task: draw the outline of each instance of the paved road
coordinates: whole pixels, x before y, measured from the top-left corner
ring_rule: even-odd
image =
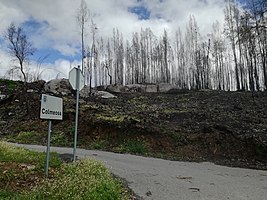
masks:
[[[143,157],[125,154],[118,154],[107,152],[77,149],[77,154],[80,158],[87,157],[92,157],[103,162],[110,169],[112,173],[124,179],[128,182],[130,188],[139,196],[143,199],[152,200],[267,200],[267,171],[256,170],[236,168],[215,165],[211,163],[204,163],[182,162],[170,161],[159,159]],[[51,150],[60,153],[72,153],[72,148],[62,148],[52,147]],[[46,147],[33,145],[17,145],[39,151],[45,151]]]

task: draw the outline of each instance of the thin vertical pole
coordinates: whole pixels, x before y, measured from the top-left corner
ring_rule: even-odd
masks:
[[[52,123],[50,119],[48,122],[48,134],[47,143],[46,158],[46,176],[48,176],[49,162],[50,147],[50,141],[51,133],[51,129]]]
[[[79,87],[80,77],[79,68],[77,68],[76,73],[76,109],[75,122],[75,126],[74,141],[73,156],[73,160],[75,163],[76,159],[76,154],[77,138],[78,122],[78,118],[79,102]]]

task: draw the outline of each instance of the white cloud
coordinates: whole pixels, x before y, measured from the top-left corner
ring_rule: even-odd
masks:
[[[6,52],[1,49],[0,50],[0,78],[5,76],[6,72],[9,70],[10,64],[10,58],[7,54]]]
[[[28,18],[24,11],[19,8],[12,0],[8,1],[0,0],[0,22],[1,20],[0,26],[1,34],[2,34],[4,30],[8,27],[11,22],[13,22],[17,24],[21,23]]]
[[[49,80],[57,78],[55,77],[64,78],[68,78],[69,71],[74,67],[79,65],[79,61],[76,60],[72,62],[63,59],[59,59],[52,63],[45,63],[47,62],[42,63],[39,67],[37,67],[39,63],[33,61],[29,63],[25,63],[25,72],[27,71],[33,76],[40,75],[40,79],[48,81]],[[4,51],[0,49],[0,78],[6,78],[18,80],[21,76],[21,72],[19,71],[18,71],[12,75],[13,74],[8,74],[8,71],[15,66],[18,66],[17,62]]]
[[[71,62],[68,61],[63,59],[58,59],[60,60],[57,60],[53,63],[44,63],[41,67],[38,72],[42,74],[41,75],[40,78],[47,81],[52,79],[59,78],[68,78],[69,71],[75,66],[79,65],[79,61],[75,61]],[[32,66],[32,70],[37,69]]]
[[[113,33],[113,28],[117,28],[122,32],[125,39],[130,39],[133,32],[138,32],[142,29],[149,28],[158,36],[163,34],[163,30],[166,29],[170,35],[174,35],[179,26],[183,32],[189,19],[189,15],[194,15],[202,34],[207,34],[211,29],[212,23],[216,21],[222,22],[224,18],[223,15],[224,0],[145,0],[141,1],[133,0],[86,0],[92,16],[98,27],[97,36],[111,37]],[[35,31],[31,38],[36,48],[51,48],[59,51],[63,55],[68,55],[73,56],[80,51],[79,45],[80,45],[79,27],[75,19],[80,4],[80,0],[25,0],[21,1],[15,0],[0,0],[0,35],[10,23],[20,24],[28,20],[34,20],[39,23],[40,27]],[[133,6],[145,6],[151,15],[149,20],[139,20],[137,15],[128,11],[128,8]],[[57,69],[66,70],[64,66],[68,65],[62,60],[52,64],[56,66]],[[92,36],[88,24],[87,29],[87,36],[86,43],[90,46]],[[4,69],[1,65],[0,74],[2,76]],[[0,61],[3,63],[9,65],[4,61]]]

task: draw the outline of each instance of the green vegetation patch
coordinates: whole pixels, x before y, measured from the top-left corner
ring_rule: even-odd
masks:
[[[130,139],[126,141],[113,149],[115,152],[122,153],[126,153],[141,154],[143,155],[147,153],[148,151],[147,146],[145,142],[146,141],[140,140],[130,140]]]
[[[66,199],[81,200],[79,199],[98,200],[103,200],[107,199],[112,200],[123,199],[127,199],[127,191],[123,189],[121,182],[112,178],[110,172],[106,169],[102,163],[90,159],[86,159],[79,162],[69,164],[63,163],[56,154],[52,153],[50,162],[49,179],[45,178],[44,174],[45,158],[45,153],[40,153],[13,146],[0,141],[0,199],[32,200],[39,199],[52,199],[50,200]]]
[[[180,133],[175,132],[171,132],[169,135],[173,142],[176,146],[180,146],[187,145],[189,143],[187,137],[184,135]]]
[[[46,154],[42,153],[34,152],[26,149],[13,146],[8,144],[4,142],[0,142],[0,199],[28,199],[26,198],[18,198],[18,196],[26,190],[31,190],[35,187],[39,185],[45,179],[44,170],[45,172],[44,165],[45,167]],[[51,175],[57,170],[59,170],[62,163],[61,159],[55,153],[51,153],[50,160],[50,168]]]
[[[64,133],[65,132],[59,131],[55,132],[52,132],[51,137],[51,145],[62,146],[70,146],[72,143],[73,142],[69,142],[68,139]]]
[[[97,119],[105,121],[113,122],[117,122],[120,123],[124,121],[124,119],[128,116],[121,115],[107,116],[98,114],[96,115]]]
[[[129,100],[128,99],[128,103],[131,105],[134,105],[135,107],[142,110],[147,108],[149,105],[148,98],[145,96],[138,96],[140,97],[135,97]]]
[[[47,140],[43,140],[47,138],[47,134],[46,132],[42,133],[39,133],[35,131],[22,131],[15,135],[7,136],[6,135],[5,140],[9,142],[14,142],[26,144],[38,144],[43,143]],[[73,128],[72,127],[65,133],[61,131],[56,131],[51,133],[51,145],[60,146],[71,146],[73,141],[69,141],[69,137],[71,137],[74,132]]]
[[[10,137],[8,136],[6,137],[7,141],[12,142],[24,143],[25,144],[40,143],[41,139],[42,141],[43,135],[34,131],[21,131],[20,133],[15,136],[10,136]]]
[[[32,151],[22,148],[13,146],[8,144],[4,142],[0,142],[0,162],[3,163],[3,162],[8,163],[12,163],[14,162],[26,164],[31,164],[36,166],[35,169],[44,171],[44,166],[46,158],[46,154],[44,153],[40,153]],[[53,167],[59,167],[62,163],[60,158],[55,153],[51,153],[50,160],[50,166]]]
[[[0,85],[5,85],[9,91],[11,91],[15,90],[17,86],[17,82],[15,81],[10,80],[6,79],[0,79]]]
[[[63,164],[63,175],[58,174],[55,180],[45,182],[44,185],[33,192],[27,194],[28,199],[71,199],[75,200],[84,199],[101,200],[108,199],[112,200],[121,199],[127,199],[122,194],[121,184],[117,181],[113,179],[107,169],[102,164],[98,162],[93,160],[86,159],[79,162],[72,164]]]
[[[92,142],[91,143],[90,145],[92,149],[98,149],[96,150],[104,149],[106,149],[104,148],[108,145],[108,141],[106,140],[96,140]]]

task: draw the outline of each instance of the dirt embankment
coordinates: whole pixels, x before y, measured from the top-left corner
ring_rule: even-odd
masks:
[[[167,93],[146,93],[116,94],[118,98],[110,99],[104,99],[93,97],[81,100],[80,105],[78,136],[78,144],[84,148],[108,150],[122,153],[126,152],[178,160],[201,161],[210,161],[225,165],[263,169],[267,169],[267,94],[263,92],[258,92],[254,96],[249,92],[198,91],[178,91]],[[47,122],[39,119],[40,99],[43,83],[34,83],[35,90],[24,94],[20,92],[21,83],[17,88],[11,91],[9,98],[0,101],[0,127],[1,137],[13,141],[46,144]],[[52,145],[65,146],[72,146],[73,137],[75,108],[75,96],[64,96],[64,121],[53,122]],[[30,99],[28,107],[30,112],[26,112],[27,105],[25,95]]]

